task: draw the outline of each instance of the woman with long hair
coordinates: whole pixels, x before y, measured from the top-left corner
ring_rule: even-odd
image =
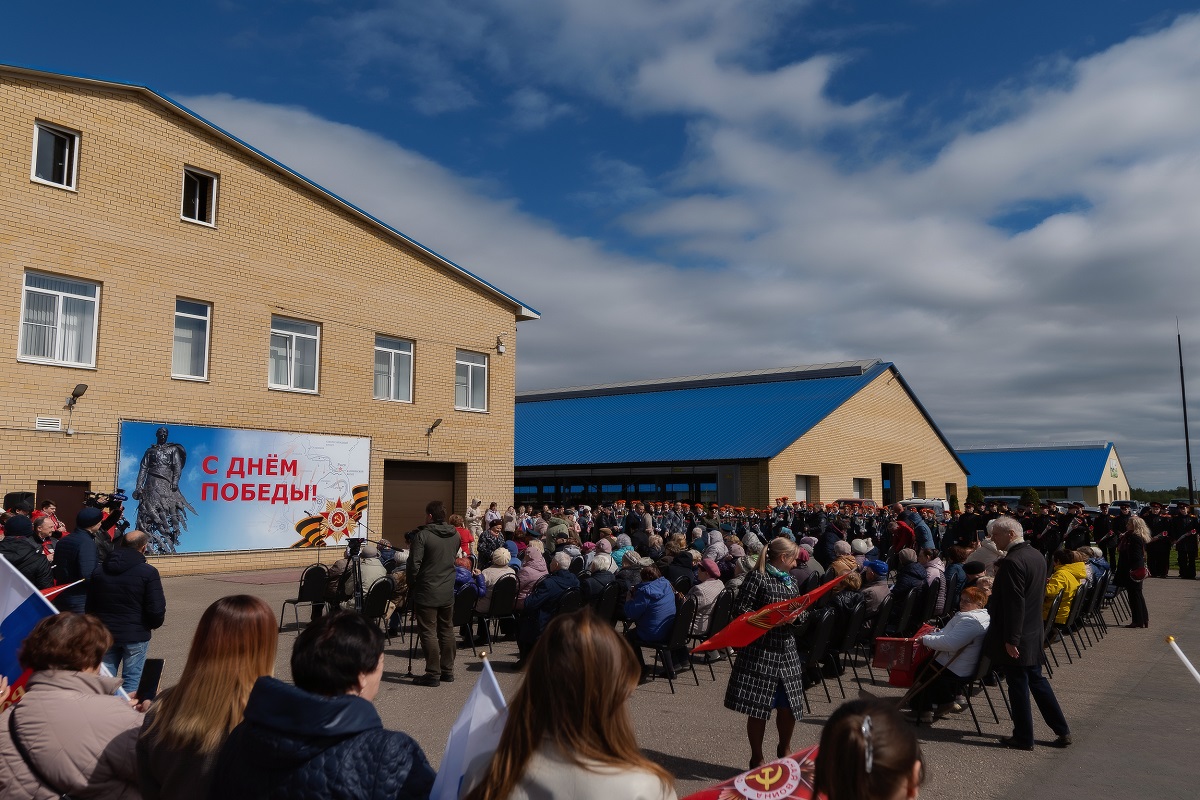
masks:
[[[246,704],[256,679],[274,673],[278,633],[272,610],[262,599],[247,594],[220,598],[207,608],[197,626],[179,684],[164,692],[148,715],[137,745],[140,782],[144,798],[207,798],[216,756],[230,731],[242,721]]]
[[[575,800],[674,800],[671,774],[643,755],[637,744],[627,704],[639,682],[640,670],[630,646],[606,623],[586,610],[555,617],[539,638],[528,659],[525,678],[508,709],[508,716],[497,750],[489,761],[467,771],[465,800],[524,800],[547,797],[569,797]]]
[[[792,734],[803,703],[803,663],[798,651],[792,626],[782,626],[769,630],[748,646],[739,650],[730,677],[724,702],[726,708],[748,715],[747,734],[751,749],[750,768],[763,764],[763,744],[767,723],[773,711],[778,711],[776,722],[779,738],[777,755],[782,757],[790,752]],[[777,537],[770,542],[758,559],[756,569],[745,578],[737,599],[733,617],[797,596],[799,588],[789,573],[796,563],[799,546],[785,537]]]
[[[1117,565],[1115,571],[1115,582],[1126,589],[1132,618],[1129,628],[1148,628],[1148,612],[1143,593],[1143,582],[1146,571],[1146,546],[1151,539],[1151,534],[1145,520],[1136,516],[1130,516],[1126,524],[1126,532],[1122,534],[1117,546]],[[1139,573],[1141,577],[1133,577]]]
[[[846,702],[832,714],[822,730],[813,778],[813,796],[822,796],[827,800],[894,800],[898,798],[915,799],[924,779],[923,756],[914,729],[905,722],[889,700],[876,698]]]

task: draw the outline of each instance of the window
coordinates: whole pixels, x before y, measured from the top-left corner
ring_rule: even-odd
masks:
[[[487,373],[488,357],[483,354],[459,350],[456,354],[455,395],[455,408],[462,410],[487,411]]]
[[[19,357],[24,360],[73,366],[93,367],[95,363],[95,347],[97,328],[99,286],[91,283],[28,272],[26,272],[23,292],[21,328],[19,336]]]
[[[272,316],[271,321],[269,383],[269,388],[316,393],[317,382],[320,330],[320,325]]]
[[[854,478],[853,482],[852,497],[860,499],[867,499],[871,497],[871,479]]]
[[[173,348],[172,353],[172,377],[203,380],[207,379],[207,371],[211,306],[198,302],[176,299]]]
[[[35,125],[34,155],[30,179],[35,181],[74,190],[76,185],[79,138],[79,134],[38,121]]]
[[[374,359],[374,390],[373,395],[375,399],[412,402],[413,343],[405,340],[395,339],[377,335],[375,340]]]
[[[920,498],[926,498],[925,489],[925,481],[911,481],[911,497]]]
[[[218,179],[216,175],[193,168],[184,168],[183,193],[181,215],[182,219],[211,226],[215,224],[215,215]]]

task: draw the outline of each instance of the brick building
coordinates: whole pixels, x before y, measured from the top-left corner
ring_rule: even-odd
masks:
[[[372,529],[394,538],[424,519],[417,512],[430,497],[441,497],[461,512],[471,497],[504,500],[512,494],[516,323],[539,315],[516,299],[154,91],[140,86],[0,66],[0,257],[6,288],[0,298],[0,347],[7,348],[0,483],[4,491],[27,490],[57,501],[69,524],[85,490],[110,490],[116,482],[121,421],[370,437],[369,506]],[[178,556],[159,564],[167,572],[312,561],[313,552]],[[88,388],[71,411],[63,401],[79,383]]]
[[[691,500],[764,508],[776,497],[828,501],[854,497],[890,502],[909,497],[962,497],[966,487],[966,469],[897,369],[890,363],[871,360],[518,393],[516,416],[516,499],[518,503],[611,501],[616,499]]]

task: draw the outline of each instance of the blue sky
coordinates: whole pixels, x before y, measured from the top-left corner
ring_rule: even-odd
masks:
[[[1200,23],[1194,3],[1126,2],[985,3],[979,0],[756,2],[723,0],[471,0],[463,2],[262,2],[200,5],[60,2],[54,25],[30,3],[7,9],[0,45],[2,62],[143,83],[173,97],[541,310],[544,319],[520,326],[519,384],[531,388],[874,357],[894,361],[956,445],[1114,439],[1135,484],[1174,486],[1184,480],[1173,320],[1200,349],[1200,326],[1192,314],[1200,283],[1193,261],[1200,245]]]

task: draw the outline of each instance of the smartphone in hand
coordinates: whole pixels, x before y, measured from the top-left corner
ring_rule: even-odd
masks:
[[[152,700],[156,698],[165,661],[161,659],[145,659],[143,670],[137,689],[137,698],[139,702]]]

